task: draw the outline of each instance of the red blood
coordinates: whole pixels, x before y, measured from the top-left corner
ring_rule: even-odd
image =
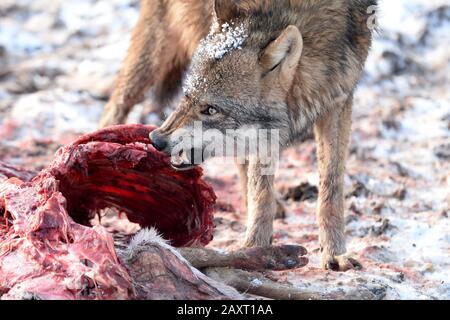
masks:
[[[45,298],[127,298],[131,296],[131,281],[127,272],[118,260],[115,251],[112,237],[101,227],[89,227],[89,222],[100,209],[114,207],[125,213],[130,221],[145,227],[155,227],[175,246],[206,244],[211,240],[213,231],[212,212],[216,197],[212,189],[201,179],[202,169],[178,172],[170,167],[168,157],[158,152],[149,145],[149,133],[155,128],[141,125],[126,125],[113,127],[84,136],[58,151],[53,162],[28,183],[31,174],[0,165],[0,198],[0,295],[5,291],[11,297],[30,292]],[[7,177],[19,176],[2,182],[2,175]]]
[[[170,166],[168,157],[156,151],[149,143],[149,133],[155,128],[147,126],[134,125],[130,126],[119,126],[82,137],[70,145],[60,150],[54,162],[46,170],[60,182],[60,190],[67,199],[70,214],[78,223],[87,224],[98,210],[108,207],[115,207],[126,213],[129,220],[139,224],[143,227],[155,227],[175,246],[184,246],[196,244],[208,244],[211,240],[213,227],[212,212],[216,197],[211,187],[201,180],[202,170],[198,169],[180,172],[173,170]]]

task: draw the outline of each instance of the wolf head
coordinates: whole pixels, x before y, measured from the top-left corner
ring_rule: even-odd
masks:
[[[244,130],[274,129],[279,131],[279,140],[281,144],[289,138],[289,114],[286,102],[303,49],[303,41],[301,33],[288,16],[282,15],[280,6],[279,17],[272,17],[278,14],[277,7],[268,9],[266,1],[236,0],[214,0],[214,21],[209,34],[199,45],[194,55],[183,85],[184,96],[175,112],[170,116],[158,130],[152,132],[151,138],[156,149],[172,155],[172,165],[178,169],[184,169],[200,163],[210,155],[205,155],[205,149],[210,142],[211,134],[205,137],[205,132],[214,132],[213,136],[226,135],[228,130]],[[190,139],[191,143],[180,148],[182,142]],[[196,130],[201,123],[201,132]],[[200,140],[194,135],[203,135]]]

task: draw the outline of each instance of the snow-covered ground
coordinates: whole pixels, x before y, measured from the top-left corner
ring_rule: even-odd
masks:
[[[381,0],[379,17],[380,31],[376,37],[363,79],[356,93],[353,132],[347,179],[347,230],[349,251],[363,263],[365,270],[342,273],[324,272],[319,269],[319,261],[314,199],[304,201],[284,200],[288,218],[275,223],[275,243],[300,243],[309,249],[310,265],[300,270],[273,274],[279,281],[326,291],[360,292],[362,296],[384,299],[450,299],[450,221],[448,217],[450,202],[450,8],[447,0]],[[94,130],[104,104],[111,91],[115,76],[125,55],[131,30],[138,18],[138,0],[1,0],[0,5],[0,160],[39,169],[48,162],[57,147],[70,141],[79,134]],[[207,178],[214,185],[219,198],[219,210],[216,215],[217,231],[212,247],[224,249],[235,247],[245,230],[245,214],[241,213],[236,169],[231,166],[223,168],[223,161],[213,160],[205,165]],[[277,189],[281,195],[305,182],[315,187],[318,181],[313,142],[308,141],[294,149],[287,150],[282,159],[277,181]],[[129,121],[137,121],[143,106],[138,106]]]

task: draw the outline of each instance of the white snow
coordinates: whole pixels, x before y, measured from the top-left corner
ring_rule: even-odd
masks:
[[[245,26],[242,24],[235,25],[232,21],[232,24],[226,23],[221,26],[221,32],[216,32],[214,31],[207,36],[206,39],[201,42],[199,48],[199,53],[200,55],[218,60],[222,59],[224,55],[232,51],[237,49],[241,49],[241,47],[248,36]]]
[[[308,249],[310,262],[303,275],[296,272],[286,274],[287,280],[300,288],[314,288],[327,292],[335,288],[349,290],[362,284],[370,290],[386,289],[384,299],[450,299],[450,224],[444,213],[449,213],[450,185],[450,167],[447,160],[438,159],[433,151],[435,147],[450,142],[450,131],[444,118],[450,114],[450,22],[448,18],[439,19],[435,10],[449,5],[448,0],[380,0],[379,16],[380,32],[376,36],[363,79],[355,94],[354,122],[352,138],[356,151],[349,156],[347,185],[361,177],[371,192],[371,196],[346,199],[347,214],[356,214],[349,209],[351,203],[363,213],[347,225],[348,252],[354,256],[365,253],[368,248],[378,247],[380,251],[367,258],[364,272],[326,273],[318,270],[320,263],[316,240],[304,240],[317,233],[315,217],[316,202],[287,203],[288,217],[284,222],[275,222],[276,241],[291,243],[299,239]],[[18,8],[0,18],[0,45],[6,49],[8,65],[14,75],[0,79],[0,147],[21,147],[28,141],[47,139],[59,143],[77,134],[95,130],[105,101],[101,100],[108,96],[128,47],[131,30],[138,18],[138,0],[0,0],[0,11],[13,5]],[[239,50],[247,39],[247,28],[243,25],[225,24],[213,30],[202,43],[199,52],[209,59],[224,59],[227,54]],[[314,150],[303,145],[296,150],[287,151],[278,178],[294,186],[303,181],[318,185],[317,168],[305,164]],[[205,164],[207,176],[224,184],[223,190],[217,190],[221,203],[230,203],[239,211],[239,185],[234,165],[226,166],[221,158]],[[241,240],[244,232],[245,215],[233,212],[230,227],[219,231],[211,246],[227,250]],[[381,224],[387,218],[393,227],[380,237],[371,236],[366,230]],[[195,73],[185,82],[185,89],[207,86],[204,78]],[[411,177],[399,177],[390,167],[395,161],[407,169]],[[403,186],[407,191],[405,199],[401,201],[392,197],[393,193]],[[396,120],[398,129],[385,127],[382,120]],[[137,121],[142,104],[132,114],[129,121]],[[27,91],[27,80],[39,85],[36,90]],[[379,213],[374,213],[374,205],[384,205]],[[19,164],[28,159],[19,157],[13,160]],[[22,88],[22,92],[11,91],[11,86]],[[255,278],[254,285],[261,285]],[[0,74],[5,66],[0,65]]]
[[[213,26],[207,37],[201,41],[194,57],[193,58],[196,62],[197,67],[206,67],[206,62],[212,59],[220,60],[227,54],[235,50],[241,50],[246,39],[248,38],[247,29],[242,23],[238,24],[232,22],[221,25],[221,30],[218,32]],[[183,84],[183,90],[185,94],[198,90],[202,90],[207,86],[206,79],[200,76],[201,72],[198,70],[190,70]]]

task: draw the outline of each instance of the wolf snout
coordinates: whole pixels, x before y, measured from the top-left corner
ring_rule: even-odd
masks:
[[[156,150],[161,151],[165,150],[167,146],[167,141],[165,137],[160,134],[155,130],[156,131],[152,131],[149,136],[151,141],[151,143]]]

